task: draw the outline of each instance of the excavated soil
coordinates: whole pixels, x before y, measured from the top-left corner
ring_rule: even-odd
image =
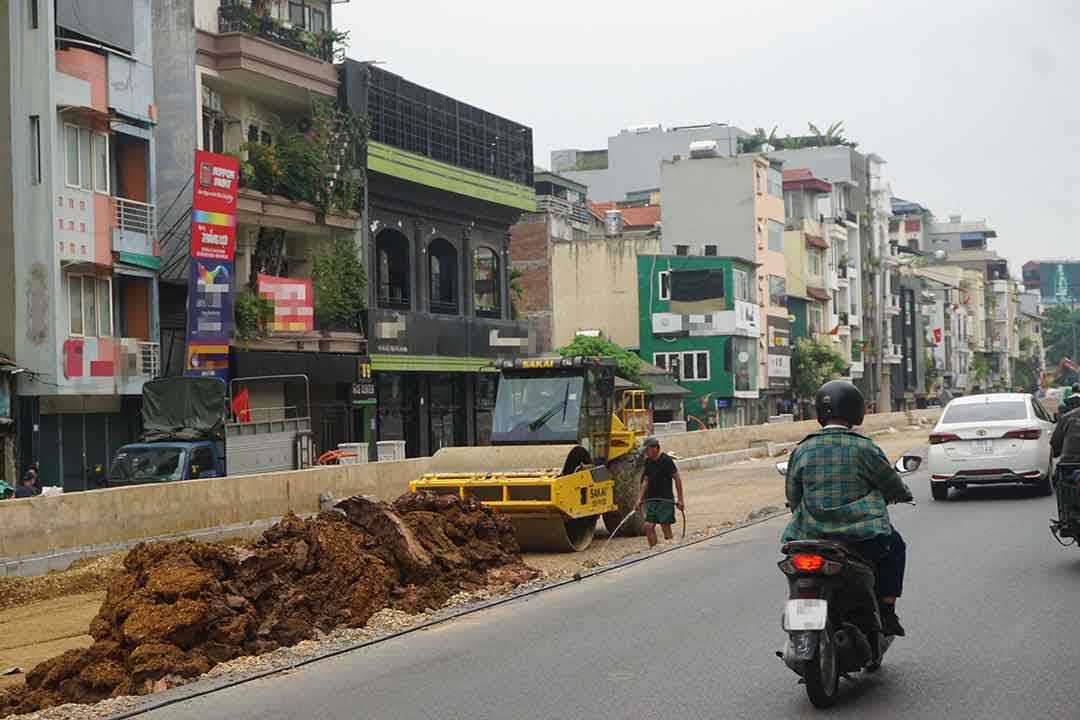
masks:
[[[337,504],[337,509],[306,520],[291,515],[266,531],[258,542],[238,546],[187,541],[137,545],[124,560],[123,571],[111,582],[104,602],[89,628],[94,642],[89,648],[72,650],[39,664],[28,673],[25,684],[0,695],[0,716],[30,712],[65,703],[93,703],[109,697],[144,694],[187,682],[221,663],[241,656],[256,655],[322,636],[337,628],[361,628],[374,613],[387,608],[412,614],[439,607],[457,594],[492,586],[515,586],[537,575],[522,563],[511,525],[473,500],[427,494],[406,494],[391,505],[354,496]]]

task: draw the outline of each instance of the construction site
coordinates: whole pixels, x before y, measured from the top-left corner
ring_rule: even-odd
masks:
[[[214,675],[274,666],[298,655],[310,656],[423,622],[444,608],[511,594],[523,587],[567,580],[586,570],[646,551],[645,541],[631,528],[612,538],[597,522],[605,512],[593,512],[583,524],[566,514],[571,505],[556,489],[545,499],[520,500],[525,506],[502,505],[514,484],[558,487],[567,473],[557,468],[512,479],[503,471],[468,472],[438,456],[417,461],[295,471],[283,483],[283,501],[295,514],[250,507],[246,516],[203,514],[187,522],[192,527],[237,526],[229,520],[284,516],[254,532],[142,543],[131,540],[123,550],[75,561],[70,567],[34,577],[0,576],[0,670],[13,669],[0,680],[0,717],[51,710],[35,718],[103,717],[117,710],[115,698],[146,695]],[[737,433],[690,433],[665,440],[665,449],[680,458],[689,507],[673,542],[703,537],[784,511],[783,481],[772,468],[772,455],[782,454],[809,429],[798,423]],[[169,494],[232,482],[241,495],[249,478],[239,477],[100,491],[79,496],[99,504],[125,493],[124,507],[171,508]],[[891,456],[925,440],[927,416],[898,414],[868,418],[868,430]],[[557,541],[537,546],[535,533],[524,538],[536,551],[521,553],[522,519],[549,518],[542,535]],[[586,471],[608,490],[600,509],[616,512],[615,479],[600,465]],[[139,519],[130,533],[145,538],[175,537]],[[31,557],[13,544],[24,526],[13,514],[13,531],[3,554]],[[107,700],[100,715],[70,715],[71,702],[82,706]],[[260,478],[265,502],[274,501],[279,477]],[[497,464],[500,448],[473,448],[475,455]],[[93,547],[92,527],[70,542]],[[38,498],[10,506],[50,502],[64,498]],[[103,518],[120,512],[99,505]],[[466,491],[468,481],[479,483],[480,492]],[[328,505],[328,495],[348,498]],[[587,523],[587,537],[575,528]],[[494,486],[499,495],[483,495]]]

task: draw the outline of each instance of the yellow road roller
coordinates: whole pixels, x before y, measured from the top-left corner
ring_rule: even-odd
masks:
[[[641,456],[636,439],[645,431],[643,392],[632,393],[633,407],[626,408],[621,419],[615,412],[615,360],[603,357],[547,357],[506,361],[497,366],[501,374],[494,411],[490,446],[442,448],[434,454],[427,473],[410,484],[410,490],[452,494],[475,498],[512,521],[519,544],[526,551],[580,551],[591,545],[598,517],[603,517],[609,533],[634,509],[641,475]],[[640,532],[639,524],[629,520],[619,534]]]

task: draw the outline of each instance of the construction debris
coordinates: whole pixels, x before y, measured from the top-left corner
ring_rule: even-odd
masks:
[[[90,625],[93,646],[68,652],[38,665],[27,674],[25,684],[0,695],[0,715],[32,712],[64,703],[92,703],[111,697],[146,694],[188,682],[219,664],[327,637],[336,630],[363,628],[377,613],[382,624],[411,622],[413,616],[492,586],[517,586],[538,574],[522,563],[511,525],[472,499],[408,493],[391,505],[356,496],[337,503],[334,510],[306,520],[290,515],[266,531],[258,542],[236,546],[190,541],[138,545],[124,559],[124,571],[113,580],[100,611]]]
[[[89,559],[76,560],[68,569],[34,577],[0,577],[0,610],[21,605],[77,594],[100,591],[107,589],[112,580],[123,571],[123,553],[115,553],[110,555]]]

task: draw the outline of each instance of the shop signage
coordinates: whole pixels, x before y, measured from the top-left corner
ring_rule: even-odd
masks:
[[[373,403],[376,399],[376,393],[371,361],[368,356],[361,356],[357,358],[358,367],[357,372],[358,380],[352,386],[351,397],[353,404],[368,404]]]

